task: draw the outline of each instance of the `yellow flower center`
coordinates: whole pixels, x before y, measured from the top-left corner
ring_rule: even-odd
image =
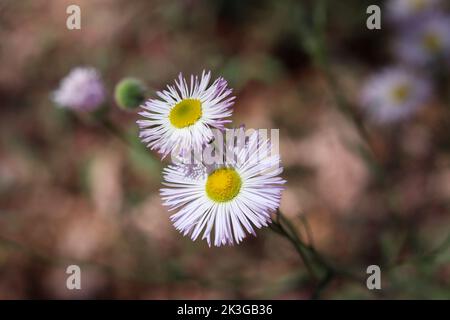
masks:
[[[425,9],[426,1],[422,0],[412,0],[411,4],[413,9],[417,12],[421,11],[421,10]]]
[[[169,119],[172,125],[179,129],[187,127],[195,124],[202,115],[202,105],[200,100],[196,99],[184,99],[176,104],[171,110],[169,115]]]
[[[241,179],[239,175],[234,169],[228,168],[221,168],[216,170],[208,176],[206,183],[206,192],[209,198],[217,202],[226,202],[232,200],[239,193],[242,183]]]
[[[436,53],[440,51],[442,46],[441,40],[439,36],[433,33],[429,33],[423,36],[423,44],[426,49],[430,52],[432,53]]]
[[[410,86],[406,84],[401,84],[393,88],[392,92],[392,96],[395,101],[395,102],[400,103],[404,102],[407,98],[410,92]]]

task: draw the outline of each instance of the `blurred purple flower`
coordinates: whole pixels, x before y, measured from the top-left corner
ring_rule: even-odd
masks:
[[[417,22],[410,28],[402,31],[398,40],[394,45],[395,53],[401,61],[408,64],[424,66],[437,59],[442,58],[448,60],[450,56],[450,16],[434,12]]]
[[[362,90],[360,100],[362,106],[374,121],[380,123],[389,123],[399,121],[408,118],[424,105],[431,94],[431,87],[428,81],[407,70],[397,67],[390,67],[372,76],[365,84]]]
[[[61,107],[79,111],[83,111],[88,112],[96,109],[105,101],[105,89],[98,72],[95,68],[89,67],[76,67],[61,81],[59,88],[53,93],[52,97],[54,102]]]
[[[438,9],[439,5],[441,4],[441,0],[391,0],[387,2],[387,15],[390,20],[401,23],[408,22],[412,19],[416,19],[425,14],[431,11]]]

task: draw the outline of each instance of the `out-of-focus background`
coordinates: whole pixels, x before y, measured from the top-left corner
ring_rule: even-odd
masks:
[[[324,299],[450,298],[450,247],[448,237],[450,229],[450,113],[448,77],[433,77],[435,89],[427,105],[408,121],[386,125],[371,123],[358,106],[358,96],[366,77],[395,62],[391,49],[397,30],[384,14],[387,2],[354,0],[339,1],[143,0],[20,0],[0,0],[0,298],[139,298],[223,298],[308,299],[314,294]],[[209,248],[206,243],[182,237],[171,225],[168,211],[162,207],[158,192],[163,164],[137,140],[137,113],[119,110],[113,100],[114,85],[127,75],[141,79],[153,92],[172,82],[179,72],[199,74],[203,69],[212,70],[213,77],[225,76],[237,97],[232,119],[235,126],[244,123],[251,128],[280,128],[280,151],[288,185],[283,194],[281,209],[305,235],[305,218],[317,250],[336,265],[366,278],[367,265],[381,265],[383,290],[368,290],[365,283],[337,278],[319,292],[291,244],[267,228],[258,230],[256,238],[249,236],[240,246]],[[98,68],[108,90],[107,117],[136,141],[132,149],[91,118],[55,107],[50,98],[62,78],[75,66],[89,65]],[[82,269],[82,291],[66,289],[66,266],[77,263]],[[366,29],[366,7],[377,3],[382,9],[382,30]],[[66,7],[74,3],[81,7],[81,30],[66,29]],[[338,100],[344,98],[352,112],[369,133],[366,141],[352,119],[339,111]],[[318,2],[326,4],[326,18],[315,8]],[[322,65],[318,46],[328,62]],[[448,64],[439,69],[448,75]]]

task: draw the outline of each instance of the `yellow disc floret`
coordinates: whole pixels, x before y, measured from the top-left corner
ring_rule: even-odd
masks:
[[[400,84],[392,89],[392,96],[394,100],[398,103],[403,103],[408,97],[410,93],[411,89],[409,85],[407,84]]]
[[[171,124],[177,128],[184,128],[195,124],[202,115],[202,105],[200,100],[196,99],[184,99],[178,103],[172,108],[170,112],[169,117]]]
[[[217,202],[226,202],[231,200],[236,197],[240,190],[242,183],[241,179],[239,175],[234,169],[230,168],[221,168],[216,170],[208,176],[206,183],[206,192],[209,198]]]
[[[435,34],[430,32],[430,33],[424,35],[423,38],[423,44],[426,49],[427,50],[432,53],[437,53],[441,50],[442,46],[442,42],[439,36],[440,35]]]
[[[413,0],[411,3],[413,9],[417,12],[421,11],[421,10],[425,9],[426,1],[422,0]]]

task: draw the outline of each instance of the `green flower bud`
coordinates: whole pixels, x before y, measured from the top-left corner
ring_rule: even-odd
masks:
[[[124,78],[116,85],[115,90],[115,98],[116,104],[120,107],[124,109],[135,109],[144,102],[145,98],[145,87],[139,80],[132,78]]]

